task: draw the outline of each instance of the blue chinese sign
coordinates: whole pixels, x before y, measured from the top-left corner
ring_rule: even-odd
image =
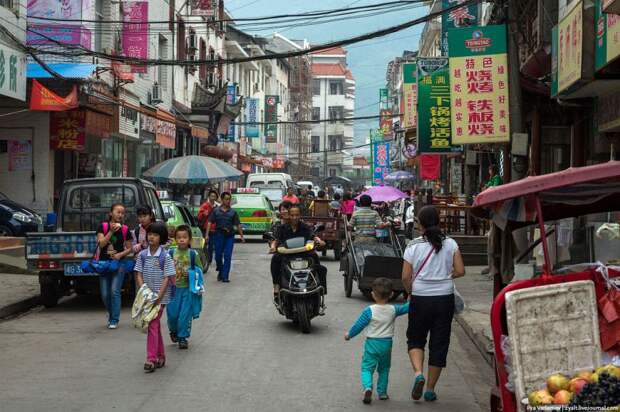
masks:
[[[245,136],[248,138],[258,138],[259,136],[258,114],[259,110],[259,99],[253,98],[247,99],[246,114]]]
[[[236,85],[232,84],[227,86],[227,104],[232,104],[236,103],[237,96],[236,95]],[[232,121],[228,130],[227,141],[234,142],[236,134],[236,126]]]
[[[373,185],[381,185],[384,183],[384,179],[390,172],[390,142],[378,142],[373,145]]]

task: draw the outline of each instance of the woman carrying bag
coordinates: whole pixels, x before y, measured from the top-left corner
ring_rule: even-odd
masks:
[[[451,325],[455,310],[455,294],[454,279],[465,275],[465,268],[457,243],[442,232],[439,227],[439,214],[434,206],[425,206],[419,212],[417,222],[422,236],[413,240],[405,251],[402,278],[405,289],[411,295],[407,334],[409,355],[415,376],[411,397],[415,400],[421,399],[425,384],[424,400],[429,402],[437,399],[435,388],[442,370],[445,366],[450,343]],[[424,353],[428,334],[430,333],[428,378],[426,382],[423,372]]]

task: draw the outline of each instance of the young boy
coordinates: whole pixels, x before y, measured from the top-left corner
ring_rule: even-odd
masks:
[[[389,373],[391,362],[392,340],[394,333],[394,326],[395,318],[408,313],[409,303],[397,305],[387,304],[392,294],[392,282],[386,278],[377,278],[372,285],[372,297],[376,303],[365,308],[360,315],[345,337],[347,341],[356,336],[366,328],[366,339],[361,366],[361,380],[364,396],[362,401],[366,404],[370,404],[372,400],[373,374],[376,368],[378,373],[377,390],[380,401],[389,399],[387,392]]]
[[[176,272],[176,279],[175,283],[176,289],[175,295],[173,299],[167,307],[168,326],[170,333],[170,337],[173,342],[178,342],[179,349],[188,349],[188,339],[190,336],[192,319],[199,317],[200,305],[196,300],[202,297],[192,291],[189,284],[189,270],[198,268],[203,269],[200,260],[196,251],[190,248],[191,238],[191,230],[187,225],[178,226],[175,232],[175,236],[176,248],[172,248],[169,252],[175,264]]]

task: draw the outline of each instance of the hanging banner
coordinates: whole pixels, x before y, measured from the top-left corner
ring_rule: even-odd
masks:
[[[460,148],[452,146],[451,141],[450,89],[449,79],[448,58],[420,58],[418,62],[418,128],[418,149],[420,153],[447,153],[460,150]]]
[[[373,145],[373,185],[381,185],[384,183],[384,179],[390,172],[390,142],[378,142]]]
[[[60,24],[55,24],[51,25],[28,23],[28,28],[26,45],[58,45],[58,43],[69,45],[78,45],[90,50],[92,42],[92,34],[89,29],[81,26]]]
[[[581,79],[582,73],[582,33],[583,13],[582,0],[573,2],[571,10],[567,12],[562,20],[558,23],[558,40],[559,44],[558,53],[558,92],[560,93],[574,84]]]
[[[508,72],[506,38],[506,29],[504,25],[477,27],[450,30],[454,35],[449,36],[450,54],[449,62],[450,72],[452,144],[501,143],[510,142],[509,105]]]
[[[227,94],[226,101],[227,105],[232,105],[237,102],[237,87],[233,84],[229,84],[227,87]],[[236,125],[231,121],[227,132],[225,141],[231,142],[235,142],[236,132]]]
[[[403,128],[408,129],[417,127],[417,70],[416,63],[403,63],[403,91],[404,111]]]
[[[478,4],[474,4],[455,9],[442,15],[441,52],[442,56],[448,56],[448,31],[455,28],[468,27],[474,26],[478,24],[479,6]],[[467,0],[442,0],[442,11],[463,3]]]
[[[393,129],[392,110],[385,109],[380,111],[380,128],[383,132],[383,138],[386,140],[391,140],[393,137]]]
[[[603,13],[602,9],[601,0],[596,0],[596,20],[598,29],[596,33],[595,69],[599,70],[603,68],[609,63],[616,59],[620,54],[620,15],[615,14]]]
[[[441,155],[432,155],[428,154],[426,155],[422,155],[419,157],[420,165],[420,176],[422,180],[437,180],[440,178],[441,160]]]
[[[71,92],[64,98],[56,94],[45,87],[35,79],[32,80],[32,86],[29,110],[56,111],[61,111],[73,109],[78,107],[78,99],[77,86],[74,85]]]
[[[82,110],[72,110],[68,111],[56,111],[50,113],[50,148],[53,150],[83,151],[85,147],[85,139],[86,113]]]
[[[192,15],[199,16],[215,16],[218,6],[217,0],[191,0],[191,5]]]
[[[248,98],[247,101],[246,111],[246,115],[245,136],[248,138],[259,138],[259,128],[257,123],[258,119],[259,105],[259,99],[253,98]]]
[[[122,56],[140,59],[148,59],[149,39],[148,6],[148,1],[125,1],[121,3],[123,23],[121,44],[122,48]],[[147,73],[147,65],[132,65],[132,73]]]
[[[17,171],[28,171],[32,170],[32,140],[7,140],[8,166],[8,172]]]
[[[265,97],[265,122],[278,122],[277,110],[279,101],[279,96],[275,95],[269,95]],[[277,143],[277,138],[278,124],[265,124],[264,135],[265,133],[265,143]]]

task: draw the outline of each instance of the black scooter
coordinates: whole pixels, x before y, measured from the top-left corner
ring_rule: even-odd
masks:
[[[282,263],[280,286],[276,307],[280,314],[298,324],[302,333],[311,333],[311,319],[317,316],[323,316],[325,308],[324,298],[326,291],[325,285],[326,281],[316,268],[314,259],[311,255],[315,248],[314,240],[306,242],[304,238],[291,238],[285,244],[277,248],[277,253],[283,256]],[[263,235],[263,239],[269,241],[275,240],[273,234],[269,232]],[[320,228],[316,228],[314,232],[321,232]]]

